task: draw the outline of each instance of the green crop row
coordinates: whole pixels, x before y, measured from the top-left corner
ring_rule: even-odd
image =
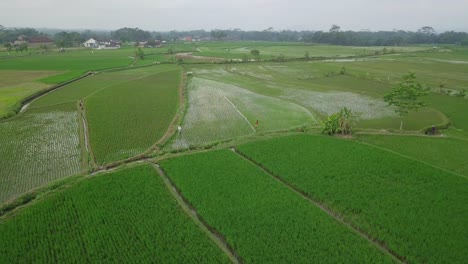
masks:
[[[29,190],[57,179],[78,173],[82,170],[81,163],[81,154],[79,138],[78,116],[75,103],[51,107],[29,110],[21,116],[0,122],[0,204]]]
[[[160,165],[180,190],[183,196],[195,207],[206,222],[221,233],[245,263],[370,263],[391,262],[391,258],[383,254],[371,243],[361,237],[294,192],[283,186],[257,167],[230,151],[224,150],[180,157],[162,161]]]
[[[146,165],[123,170],[109,174],[81,180],[67,189],[46,196],[13,215],[0,219],[0,232],[3,236],[0,240],[0,263],[75,263],[79,262],[104,263],[227,263],[228,259],[222,252],[196,225],[181,209],[153,168]]]
[[[463,263],[468,257],[468,227],[466,223],[468,216],[468,183],[467,179],[401,156],[355,142],[324,137],[303,135],[280,138],[243,145],[238,148],[242,153],[255,161],[291,185],[340,214],[348,221],[380,241],[411,263]]]

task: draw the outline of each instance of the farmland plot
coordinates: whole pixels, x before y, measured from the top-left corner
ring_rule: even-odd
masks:
[[[121,262],[130,263],[228,263],[228,259],[216,245],[196,225],[182,209],[171,195],[162,180],[151,166],[145,165],[90,178],[83,178],[63,190],[45,195],[39,200],[27,207],[21,209],[13,215],[0,218],[0,232],[2,236],[0,243],[0,263],[49,263],[53,262],[68,263],[88,262],[111,263]]]
[[[231,84],[247,89],[252,92],[294,103],[308,109],[322,118],[338,111],[343,107],[351,109],[356,116],[358,127],[368,129],[399,129],[400,118],[394,111],[394,107],[388,106],[383,99],[384,95],[389,92],[392,84],[381,81],[363,78],[352,75],[342,75],[338,74],[341,65],[332,63],[302,63],[255,64],[219,66],[192,67],[194,76]],[[404,130],[421,130],[435,124],[443,124],[447,122],[445,115],[436,109],[439,105],[432,105],[417,112],[413,112],[404,117]],[[324,77],[331,72],[335,72],[334,76]],[[347,65],[347,70],[351,67]]]
[[[335,91],[325,92],[318,92],[293,89],[287,89],[281,98],[292,100],[317,111],[324,115],[330,115],[340,110],[341,108],[346,107],[350,109],[362,119],[373,119],[385,117],[391,117],[396,115],[392,108],[388,107],[386,103],[382,100],[375,99],[371,97],[355,93]]]
[[[81,171],[81,154],[79,138],[78,116],[76,110],[76,105],[72,103],[59,106],[32,110],[17,118],[0,122],[0,172],[0,203],[7,201],[31,189],[47,183],[59,178],[75,174]]]
[[[391,258],[379,251],[374,245],[350,230],[312,204],[270,177],[260,169],[228,150],[189,155],[162,161],[161,166],[175,183],[182,193],[208,223],[223,235],[239,256],[247,263],[338,263],[342,262],[361,263],[374,263],[391,262]]]
[[[316,136],[291,136],[265,141],[252,143],[240,146],[239,150],[291,185],[301,190],[341,215],[351,223],[385,244],[392,250],[411,263],[440,263],[444,262],[461,263],[468,258],[468,227],[465,222],[468,217],[468,180],[464,177],[447,172],[410,159],[368,146],[343,140]]]
[[[68,85],[39,98],[31,104],[31,108],[37,108],[56,105],[71,102],[76,102],[88,96],[97,91],[104,89],[126,82],[142,77],[142,75],[122,76],[117,76],[105,74],[98,74],[86,78]]]
[[[173,66],[171,71],[153,74],[101,90],[97,92],[85,100],[89,129],[91,146],[98,163],[102,164],[131,157],[145,151],[158,141],[165,133],[176,113],[179,99],[180,71]]]
[[[237,86],[215,81],[195,77],[191,79],[188,89],[189,104],[182,128],[182,133],[177,136],[172,145],[173,148],[185,148],[189,146],[203,144],[226,139],[249,135],[259,132],[287,129],[301,126],[313,124],[317,122],[313,115],[306,109],[298,105],[275,98],[257,94]],[[256,129],[254,125],[259,119],[259,125]]]

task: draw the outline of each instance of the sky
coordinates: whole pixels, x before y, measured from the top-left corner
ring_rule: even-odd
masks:
[[[342,30],[391,30],[395,29],[416,30],[424,26],[432,26],[439,32],[449,30],[468,31],[468,0],[329,0],[237,0],[233,1],[213,0],[77,0],[0,0],[0,25],[7,27],[23,27],[73,29],[100,29],[115,30],[122,27],[137,27],[145,30],[156,31],[210,29],[225,29],[262,30],[272,27],[276,30],[328,30],[333,23],[341,26]]]

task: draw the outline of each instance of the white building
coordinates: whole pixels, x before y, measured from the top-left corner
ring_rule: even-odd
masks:
[[[90,39],[83,43],[84,47],[92,48],[96,48],[100,45],[99,44],[95,39],[91,38]]]

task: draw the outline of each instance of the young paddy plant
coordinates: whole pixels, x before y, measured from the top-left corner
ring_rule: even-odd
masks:
[[[32,204],[0,219],[0,232],[2,236],[0,243],[0,263],[58,262],[98,262],[102,263],[131,262],[147,263],[151,262],[164,263],[229,263],[228,258],[189,217],[178,204],[154,169],[149,165],[125,169],[91,178],[83,178],[67,188],[58,192],[48,194]]]
[[[392,262],[391,258],[383,253],[374,245],[328,215],[313,204],[275,180],[259,168],[229,150],[221,150],[192,155],[188,155],[161,161],[160,165],[184,196],[194,207],[205,221],[223,236],[245,263],[334,263],[341,262],[374,263]]]
[[[238,147],[239,151],[290,185],[344,217],[346,221],[387,246],[410,263],[441,262],[462,263],[468,256],[466,246],[468,242],[468,228],[466,224],[468,217],[468,182],[466,178],[384,150],[346,140],[320,136],[298,135],[245,144]]]

